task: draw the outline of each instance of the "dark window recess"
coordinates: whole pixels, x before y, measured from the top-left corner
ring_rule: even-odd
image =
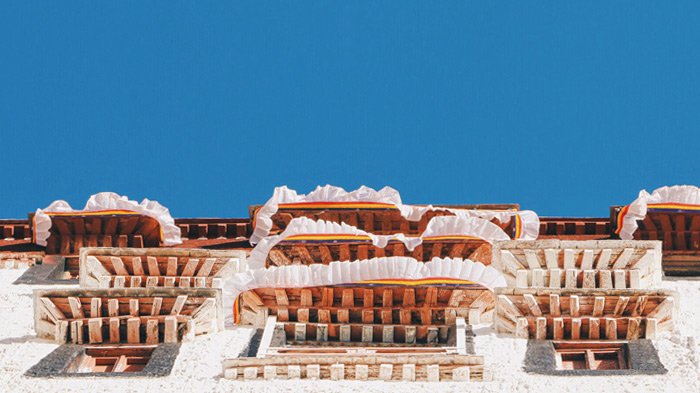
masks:
[[[583,376],[633,375],[638,374],[663,374],[667,372],[660,360],[656,350],[650,340],[640,339],[625,341],[597,341],[529,340],[524,362],[524,370],[529,373],[552,375]]]
[[[133,345],[129,344],[119,345],[83,345],[65,344],[60,346],[28,370],[25,375],[32,377],[66,377],[70,378],[115,377],[131,378],[136,377],[161,377],[169,375],[173,367],[179,351],[180,344],[172,343],[170,344],[148,345]]]
[[[84,354],[76,357],[66,370],[67,373],[128,373],[139,372],[143,370],[150,359],[156,346],[144,346],[142,347],[86,347]]]
[[[556,359],[556,370],[624,370],[629,368],[628,355],[625,343],[589,342],[553,342]]]

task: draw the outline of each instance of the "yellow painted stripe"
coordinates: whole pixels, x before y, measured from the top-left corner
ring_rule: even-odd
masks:
[[[453,240],[484,240],[481,238],[473,236],[455,235],[447,235],[445,236],[434,236],[424,237],[423,240],[428,241]]]
[[[291,240],[371,240],[370,236],[362,235],[355,235],[333,234],[324,235],[322,234],[301,234],[287,237],[282,241]]]
[[[233,320],[234,324],[236,324],[240,323],[240,295],[235,298],[233,306]]]
[[[325,235],[307,234],[300,234],[287,237],[282,241],[295,240],[293,241],[302,240],[330,240],[328,241],[337,240],[371,240],[370,236],[362,235],[354,235],[332,234]],[[445,236],[432,236],[423,238],[423,240],[429,241],[452,240],[484,240],[481,238],[473,236],[451,235]],[[396,237],[391,239],[391,241],[397,241]]]
[[[625,218],[629,210],[630,206],[628,205],[622,208],[618,214],[617,219],[617,227],[615,231],[615,232],[618,236],[620,234],[623,227],[624,222],[624,218]]]
[[[375,209],[379,208],[384,209],[399,209],[396,205],[387,203],[367,202],[300,202],[296,203],[286,203],[278,205],[278,209],[318,209],[322,208],[329,209]]]
[[[514,215],[515,223],[515,230],[514,239],[519,239],[521,235],[522,229],[522,220],[519,214]]]
[[[450,278],[429,278],[425,279],[410,280],[404,279],[389,279],[373,280],[369,280],[358,282],[358,284],[373,284],[396,285],[401,285],[412,286],[423,285],[446,284],[459,284],[463,285],[472,284],[476,284],[475,282],[467,280],[456,279]]]
[[[677,203],[663,203],[661,204],[649,204],[647,209],[668,209],[689,210],[700,210],[700,205],[683,204]]]
[[[99,211],[94,211],[84,212],[80,211],[68,212],[46,212],[44,213],[50,216],[82,216],[87,215],[91,216],[104,215],[142,215],[141,213],[133,211],[127,210],[101,210]]]

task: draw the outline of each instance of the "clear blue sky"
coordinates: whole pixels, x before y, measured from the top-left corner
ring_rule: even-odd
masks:
[[[286,184],[303,193],[328,182],[351,190],[362,184],[397,188],[408,203],[467,203],[516,202],[543,215],[607,216],[609,205],[633,201],[640,189],[676,184],[699,184],[700,100],[700,2],[595,1],[573,2],[394,1],[334,2],[192,2],[58,2],[8,1],[0,3],[0,159],[3,171],[0,192],[0,217],[18,217],[61,198],[80,208],[91,193],[111,190],[139,200],[146,197],[163,202],[176,217],[244,216],[249,204],[266,202],[275,186]]]

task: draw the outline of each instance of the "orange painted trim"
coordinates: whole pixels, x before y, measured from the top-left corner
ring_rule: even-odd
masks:
[[[623,227],[624,219],[628,213],[630,206],[631,205],[626,205],[618,212],[617,219],[617,227],[615,231],[615,232],[618,236],[620,234]]]
[[[341,240],[359,240],[368,241],[372,239],[369,236],[365,235],[339,234],[301,234],[297,235],[289,236],[281,241],[301,241],[306,240],[315,241],[322,240],[326,241]]]
[[[696,211],[700,211],[700,205],[691,204],[673,203],[661,203],[657,204],[651,204],[647,205],[647,209],[650,210],[660,209],[665,210],[665,209],[680,210]]]
[[[233,308],[233,323],[235,324],[239,324],[240,322],[240,295],[237,295],[234,301]]]
[[[83,211],[63,212],[43,212],[49,216],[88,216],[111,215],[144,215],[141,213],[129,210],[116,210],[104,210],[84,212]]]
[[[369,280],[359,282],[356,284],[374,284],[397,285],[411,286],[444,284],[467,285],[473,285],[478,283],[472,281],[459,279],[435,277],[437,278],[414,279],[416,280],[402,279],[391,279]]]
[[[431,241],[452,240],[485,240],[479,237],[462,235],[446,235],[444,236],[434,236],[424,237],[423,240],[426,241]]]
[[[513,239],[519,239],[521,235],[522,229],[522,219],[518,213],[514,217],[515,222],[514,235]]]

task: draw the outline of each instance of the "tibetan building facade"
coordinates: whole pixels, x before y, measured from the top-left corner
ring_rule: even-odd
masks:
[[[159,345],[170,345],[241,325],[255,326],[261,333],[254,336],[256,351],[223,361],[223,376],[231,380],[287,378],[429,381],[478,381],[484,378],[484,358],[490,355],[474,351],[474,325],[484,326],[506,335],[530,340],[540,353],[552,353],[551,373],[566,370],[633,369],[630,351],[672,329],[680,307],[677,293],[660,288],[664,275],[700,275],[700,189],[692,186],[664,187],[650,194],[644,191],[630,204],[611,207],[610,218],[542,217],[515,204],[433,205],[404,205],[397,191],[387,187],[377,191],[366,187],[350,192],[327,185],[304,195],[280,186],[265,204],[252,204],[247,218],[175,219],[167,208],[149,199],[139,203],[111,192],[92,195],[81,210],[59,200],[28,215],[27,220],[0,220],[0,268],[30,267],[18,282],[37,285],[34,295],[35,335],[59,344],[85,345],[85,354],[81,365],[96,371],[105,358],[116,359],[110,372],[149,370],[148,359]]]

